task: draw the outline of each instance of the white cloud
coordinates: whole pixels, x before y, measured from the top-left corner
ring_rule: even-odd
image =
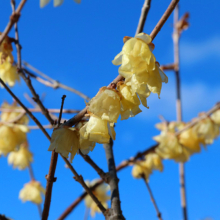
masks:
[[[204,41],[196,42],[181,42],[180,47],[181,61],[186,64],[189,64],[201,61],[212,56],[216,56],[216,57],[220,58],[220,37],[213,37],[209,39]]]

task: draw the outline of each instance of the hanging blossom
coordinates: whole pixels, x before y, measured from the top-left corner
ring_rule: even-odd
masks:
[[[105,184],[101,184],[92,191],[93,193],[105,208],[107,209],[108,207],[107,201],[110,200],[110,196],[107,195],[107,193],[110,189],[111,188],[107,185]],[[85,203],[86,207],[90,208],[91,210],[91,216],[94,217],[95,217],[95,213],[98,212],[100,213],[101,212],[97,205],[96,204],[93,200],[88,194],[85,198]],[[91,182],[87,180],[85,182],[88,187],[93,187],[98,181],[98,179],[96,179],[92,181]]]
[[[11,152],[8,156],[8,163],[13,165],[13,168],[18,168],[19,170],[23,170],[29,166],[32,161],[33,163],[33,156],[31,152],[29,151],[27,143],[24,144],[23,143],[17,151],[15,151]]]
[[[55,7],[59,6],[63,4],[64,0],[54,0],[53,4],[54,2],[54,7]],[[47,5],[50,1],[51,0],[40,0],[40,7],[43,7]],[[73,0],[77,3],[81,3],[81,0]]]
[[[132,174],[134,178],[141,178],[143,177],[148,181],[150,175],[152,174],[153,170],[158,170],[162,172],[163,170],[162,158],[156,153],[153,152],[146,155],[144,160],[142,161],[137,161],[133,167],[132,172]]]
[[[27,125],[29,121],[28,117],[26,115],[22,115],[22,113],[17,112],[13,112],[17,109],[21,109],[15,104],[17,103],[13,103],[12,106],[5,102],[1,106],[3,109],[6,108],[12,111],[10,112],[2,112],[1,116],[0,117],[0,154],[6,155],[10,152],[13,151],[23,143],[26,142],[26,133],[28,132],[28,128]]]
[[[163,71],[159,68],[159,64],[156,60],[152,52],[155,46],[151,42],[152,40],[150,36],[144,33],[140,33],[133,38],[129,38],[125,43],[123,47],[121,52],[115,57],[113,61],[112,61],[114,65],[121,65],[119,68],[119,74],[125,78],[125,83],[130,86],[131,86],[131,90],[133,95],[137,93],[143,105],[147,108],[147,103],[146,99],[150,94],[151,92],[156,93],[160,95],[161,90],[162,86],[162,82],[168,83],[168,78]]]
[[[12,51],[13,49],[10,41],[7,35],[0,46],[0,78],[6,83],[10,86],[14,86],[14,85],[16,81],[20,81],[19,75],[18,75],[16,66],[13,65],[14,57],[13,59]],[[2,88],[2,85],[1,86]]]
[[[41,186],[40,182],[33,180],[28,183],[26,183],[22,189],[21,189],[19,193],[19,197],[22,201],[23,202],[29,201],[34,203],[37,204],[41,204],[42,202],[42,193],[44,196],[45,192],[45,189]]]
[[[214,112],[211,116],[212,121],[219,126],[220,126],[220,110],[218,110]]]

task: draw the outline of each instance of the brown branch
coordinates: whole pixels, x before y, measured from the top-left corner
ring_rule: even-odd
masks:
[[[166,71],[170,70],[174,70],[175,68],[175,64],[169,64],[165,65],[162,65],[159,67],[163,70],[168,70]]]
[[[0,111],[3,112],[16,112],[25,113],[26,111],[22,109],[16,109],[4,108],[0,108]],[[67,109],[63,109],[63,113],[70,113],[68,114],[78,113],[79,111],[80,110]],[[38,108],[28,108],[30,112],[42,113],[42,110]],[[48,112],[51,113],[59,113],[60,111],[60,109],[48,109]]]
[[[144,25],[149,11],[150,9],[151,4],[151,0],[145,0],[145,1],[142,8],[141,14],[138,25],[136,32],[136,35],[142,32],[143,32]]]
[[[170,15],[179,1],[180,0],[172,0],[172,1],[163,15],[153,30],[150,35],[152,39],[153,40],[159,32]],[[84,115],[86,114],[87,110],[88,107],[85,107],[84,109],[80,111],[77,115],[70,119],[65,123],[66,126],[70,126],[71,127],[81,120]],[[124,78],[123,77],[119,75],[108,85],[108,88],[112,88],[114,86],[120,81],[124,80]]]
[[[176,95],[177,93],[176,102],[176,107],[177,121],[181,122],[182,120],[182,108],[181,93],[181,89],[179,67],[179,31],[177,27],[177,25],[179,18],[179,10],[178,5],[177,5],[174,11],[174,30],[173,35],[174,55],[175,70],[176,82]],[[183,216],[184,220],[188,220],[187,213],[186,193],[185,176],[185,172],[184,163],[179,163],[179,169],[180,187],[180,191],[181,203],[183,214]]]
[[[28,126],[27,125],[28,129],[32,130],[41,129],[37,126]],[[54,127],[50,124],[48,125],[44,125],[42,126],[46,129],[51,129]]]
[[[7,25],[4,31],[0,36],[0,46],[1,44],[2,43],[4,39],[7,35],[13,26],[15,22],[16,23],[19,19],[20,15],[20,13],[23,7],[27,0],[22,0],[18,6],[16,10],[17,11],[14,11],[10,17],[9,23]]]
[[[79,153],[87,163],[91,165],[101,178],[107,183],[109,182],[108,176],[94,161],[89,157],[91,156],[85,155],[79,150]]]
[[[54,152],[56,151],[54,149],[52,152],[50,164],[49,171],[48,175],[46,175],[47,182],[46,189],[44,205],[44,207],[42,215],[42,220],[47,220],[49,215],[50,206],[52,193],[53,184],[56,180],[55,176],[54,178],[57,163],[58,157],[58,153]],[[60,121],[62,116],[62,112],[65,98],[66,98],[66,95],[63,95],[62,100],[59,117],[58,122],[58,126],[60,125]]]
[[[29,73],[31,77],[33,77],[41,83],[47,86],[51,87],[55,89],[60,88],[62,88],[69,91],[74,93],[78,95],[84,99],[89,101],[90,99],[90,98],[81,92],[75,89],[65,85],[56,80],[53,79],[47,75],[43,73],[31,65],[24,61],[23,60],[23,64],[30,69],[41,76],[42,77],[46,79],[47,79],[47,81],[37,76],[29,71],[25,69],[25,70],[28,75]]]
[[[146,179],[144,174],[142,174],[142,178],[144,181],[147,187],[148,191],[150,195],[151,201],[153,204],[157,214],[158,219],[161,220],[162,220],[162,216],[160,212],[154,197],[151,189]]]
[[[157,24],[154,29],[151,33],[150,35],[152,39],[153,40],[159,32],[161,28],[162,28],[164,24],[171,14],[177,4],[178,4],[179,0],[172,0],[172,1],[163,15]]]

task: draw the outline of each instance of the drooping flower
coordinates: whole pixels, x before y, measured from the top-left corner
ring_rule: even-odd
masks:
[[[145,158],[145,163],[147,168],[151,170],[156,170],[163,171],[163,169],[162,158],[156,153],[150,153],[146,155]]]
[[[101,119],[116,123],[120,113],[120,96],[116,89],[110,89],[106,87],[102,87],[94,98],[89,102],[89,106],[88,111],[101,118]]]
[[[107,202],[110,198],[111,197],[107,195],[107,193],[109,190],[109,186],[105,184],[101,184],[98,186],[92,191],[93,193],[102,204],[105,208],[108,208],[108,206]],[[96,212],[101,212],[97,205],[96,204],[88,194],[85,198],[85,203],[86,207],[90,208],[91,210],[91,216],[94,217]],[[85,182],[88,187],[92,187],[93,186],[98,182],[98,179],[96,179],[90,182],[89,180],[85,181]]]
[[[55,7],[59,6],[63,4],[64,0],[54,0],[54,7]],[[51,0],[40,0],[40,7],[43,7],[47,5],[50,1]],[[81,3],[81,0],[73,0],[77,3]]]
[[[121,120],[127,119],[136,115],[141,112],[141,109],[139,108],[140,102],[136,94],[132,95],[131,88],[132,87],[128,86],[122,82],[121,82],[117,84],[118,91],[120,92],[121,96]]]
[[[8,163],[13,165],[13,168],[19,168],[17,169],[22,170],[29,166],[29,165],[33,160],[33,156],[31,152],[29,151],[28,146],[23,144],[24,145],[21,145],[19,149],[16,151],[11,152],[8,156]]]
[[[19,193],[19,197],[22,201],[23,202],[29,201],[35,203],[35,204],[39,204],[42,203],[42,194],[45,194],[45,189],[41,186],[40,182],[33,180],[28,183],[26,183],[22,189],[21,189]]]
[[[60,127],[54,129],[51,138],[51,142],[48,151],[51,151],[56,150],[54,151],[61,154],[65,157],[68,158],[70,152],[71,154],[71,158],[72,160],[79,149],[79,140],[77,132],[75,128],[73,128],[61,125]]]
[[[206,118],[202,120],[193,127],[193,129],[197,135],[199,139],[200,143],[202,143],[204,145],[208,144],[212,144],[214,139],[216,139],[218,137],[219,133],[219,126],[213,122],[211,118]],[[202,112],[201,115],[203,114]]]
[[[215,123],[220,126],[220,110],[218,110],[214,112],[211,116],[211,118],[214,122]]]
[[[26,133],[24,129],[26,127],[20,127],[24,125],[20,125],[8,126],[6,125],[0,125],[0,155],[2,154],[6,156],[8,153],[13,151],[21,144],[25,142],[26,142]]]
[[[107,143],[109,143],[110,138],[110,134],[113,133],[112,138],[114,139],[115,137],[114,132],[114,128],[111,126],[107,120],[103,120],[95,115],[91,114],[89,120],[80,130],[80,138],[85,139],[91,142],[94,142],[102,144]]]
[[[9,38],[7,37],[9,36],[6,36],[0,46],[0,64],[2,64],[6,61],[12,64],[14,60],[12,53],[13,49]],[[2,34],[0,31],[0,35]]]
[[[161,90],[162,86],[162,82],[168,83],[168,79],[164,72],[159,68],[159,64],[156,60],[152,52],[153,49],[150,36],[143,33],[141,33],[132,38],[126,41],[122,49],[122,52],[117,55],[113,61],[113,65],[121,65],[119,68],[119,74],[125,78],[125,83],[131,87],[132,95],[137,93],[143,105],[147,108],[147,103],[146,99],[150,94],[151,92],[156,93],[160,95]]]
[[[9,62],[5,61],[4,63],[0,65],[0,78],[11,87],[14,86],[14,85],[16,81],[20,81],[20,78],[17,72],[17,70],[16,66],[13,65]]]
[[[157,141],[159,144],[155,151],[160,156],[165,159],[173,159],[177,162],[185,162],[189,159],[190,153],[185,147],[180,144],[178,139],[173,132],[162,131],[160,135],[153,137],[153,139]]]
[[[16,120],[17,118],[16,123],[17,124],[27,125],[29,121],[29,119],[27,115],[24,115],[19,112],[15,112],[17,111],[15,110],[22,109],[19,105],[18,107],[17,104],[15,102],[11,105],[6,102],[4,102],[1,106],[1,107],[3,110],[6,109],[10,111],[6,112],[3,111],[0,117],[1,121],[6,122],[11,122],[15,120],[15,118]],[[17,117],[22,116],[19,118]]]
[[[152,170],[151,169],[147,167],[146,162],[147,161],[139,161],[135,162],[135,163],[132,170],[132,176],[135,178],[139,179],[144,177],[146,180],[147,182],[150,175],[152,172]]]

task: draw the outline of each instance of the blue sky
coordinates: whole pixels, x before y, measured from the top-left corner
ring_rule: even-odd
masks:
[[[143,2],[143,0],[111,1],[89,1],[83,0],[79,5],[70,0],[65,0],[61,7],[54,8],[52,2],[44,8],[40,9],[38,0],[27,2],[24,8],[19,22],[20,42],[22,46],[22,58],[43,72],[65,84],[81,91],[92,98],[100,87],[107,85],[117,76],[118,67],[114,66],[111,62],[115,55],[121,51],[124,36],[134,36]],[[190,28],[181,36],[180,55],[181,90],[183,101],[183,119],[187,121],[196,116],[199,112],[209,110],[219,99],[220,95],[219,82],[220,38],[220,31],[217,27],[219,20],[219,2],[214,0],[206,1],[187,1],[180,1],[180,16],[186,12],[190,12]],[[134,118],[124,121],[119,120],[116,126],[117,137],[114,146],[116,164],[155,143],[151,138],[160,133],[153,126],[159,122],[158,115],[162,115],[168,120],[175,120],[175,79],[173,72],[167,72],[169,83],[163,86],[160,100],[155,93],[148,98],[149,109],[142,108],[143,112]],[[216,220],[220,217],[219,202],[220,182],[219,139],[205,151],[191,157],[190,161],[186,163],[186,184],[189,220],[203,220],[209,217]],[[28,170],[22,171],[14,170],[7,165],[7,159],[3,157],[0,160],[0,173],[1,177],[0,186],[0,206],[0,214],[4,214],[16,220],[31,219],[39,219],[36,206],[28,202],[23,204],[18,198],[19,191],[29,179]],[[180,207],[178,165],[172,161],[164,161],[165,168],[163,173],[155,172],[150,179],[151,186],[164,220],[182,220],[182,213]],[[123,212],[126,219],[156,220],[156,214],[143,181],[133,179],[130,166],[118,174],[120,179],[119,185]],[[74,199],[83,191],[81,186],[73,180],[71,172],[64,167],[64,162],[59,157],[56,173],[57,181],[54,185],[49,220],[55,220]],[[49,169],[50,157],[51,153],[47,151],[49,142],[38,129],[28,134],[31,150],[34,154],[34,160],[33,167],[36,178],[46,187],[45,176]],[[84,101],[74,94],[60,89],[54,90],[34,81],[32,81],[39,95],[46,94],[44,102],[46,107],[59,108],[62,95],[67,94],[64,106],[65,108],[80,109],[84,107]],[[171,36],[173,16],[171,16],[155,39],[155,55],[160,64],[173,63],[173,49]],[[144,29],[144,33],[150,33],[169,4],[167,0],[152,0],[152,6]],[[92,179],[97,178],[96,173],[77,155],[72,164],[81,175],[86,179]],[[8,21],[11,11],[9,1],[0,1],[0,31],[3,31]],[[107,168],[104,151],[102,145],[98,145],[90,155],[106,172]],[[12,89],[28,107],[32,107],[23,96],[25,92],[31,95],[23,81]],[[85,208],[83,202],[71,213],[67,219],[83,219]],[[7,100],[12,103],[11,98],[4,89],[0,89],[0,101]],[[39,114],[35,114],[43,124],[48,124],[47,120]],[[96,219],[104,219],[101,214],[97,214]],[[15,35],[12,29],[9,36]],[[69,118],[73,115],[64,115],[65,118]]]

